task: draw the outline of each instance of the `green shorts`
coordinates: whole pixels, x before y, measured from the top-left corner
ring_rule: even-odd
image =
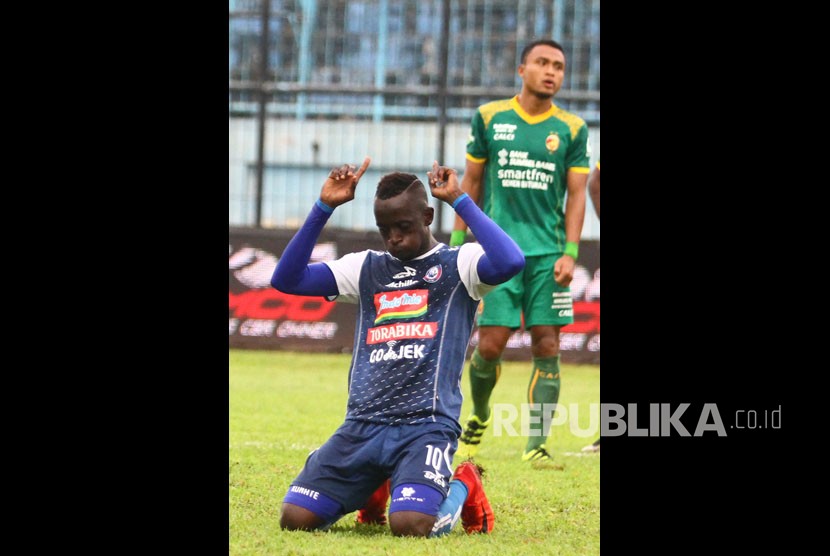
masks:
[[[565,325],[573,323],[573,303],[569,287],[560,287],[553,278],[554,263],[562,254],[526,257],[525,269],[507,282],[499,285],[483,297],[477,322],[479,326],[504,326],[515,330],[521,327],[523,313],[525,330],[537,325]]]

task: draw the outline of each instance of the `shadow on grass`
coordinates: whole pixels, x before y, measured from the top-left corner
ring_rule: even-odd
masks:
[[[336,524],[329,528],[329,532],[353,535],[357,535],[363,537],[386,536],[391,536],[391,531],[387,525],[352,524],[346,523],[342,524]]]

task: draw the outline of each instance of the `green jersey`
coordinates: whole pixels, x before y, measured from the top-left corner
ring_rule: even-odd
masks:
[[[470,136],[466,147],[467,159],[475,162],[486,163],[483,186],[483,210],[516,241],[526,256],[562,253],[565,247],[565,198],[567,190],[566,171],[571,170],[587,174],[590,169],[590,155],[587,124],[581,118],[554,105],[545,113],[533,117],[524,111],[515,98],[498,100],[480,106],[472,119]]]

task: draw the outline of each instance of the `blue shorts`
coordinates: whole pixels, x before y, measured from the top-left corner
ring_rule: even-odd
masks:
[[[383,481],[390,477],[392,492],[400,484],[422,484],[440,492],[442,501],[446,497],[452,473],[452,460],[457,447],[457,433],[446,425],[437,422],[412,425],[384,425],[347,419],[321,447],[310,454],[301,472],[291,484],[288,492],[294,496],[299,492],[321,493],[342,505],[342,515],[360,509]],[[287,502],[297,503],[296,499]]]

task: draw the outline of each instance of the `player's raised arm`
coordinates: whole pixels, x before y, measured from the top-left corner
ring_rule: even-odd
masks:
[[[336,207],[353,200],[358,182],[368,168],[371,161],[370,157],[366,157],[359,169],[350,164],[345,164],[331,170],[321,189],[320,196],[312,208],[305,222],[286,247],[275,269],[271,279],[271,286],[284,293],[313,296],[333,296],[339,293],[335,279],[329,267],[323,263],[308,264],[315,244],[325,224]]]
[[[495,285],[506,281],[517,274],[524,268],[525,258],[519,246],[499,226],[483,213],[468,195],[462,191],[459,185],[456,170],[440,165],[435,161],[431,172],[427,173],[430,190],[433,196],[450,204],[469,227],[484,250],[484,254],[478,261],[477,268],[480,279],[486,284]]]
[[[482,163],[472,161],[468,159],[466,165],[464,176],[461,183],[461,189],[470,195],[474,203],[478,205],[481,195],[485,165]],[[449,246],[463,245],[467,234],[467,223],[456,213]]]

